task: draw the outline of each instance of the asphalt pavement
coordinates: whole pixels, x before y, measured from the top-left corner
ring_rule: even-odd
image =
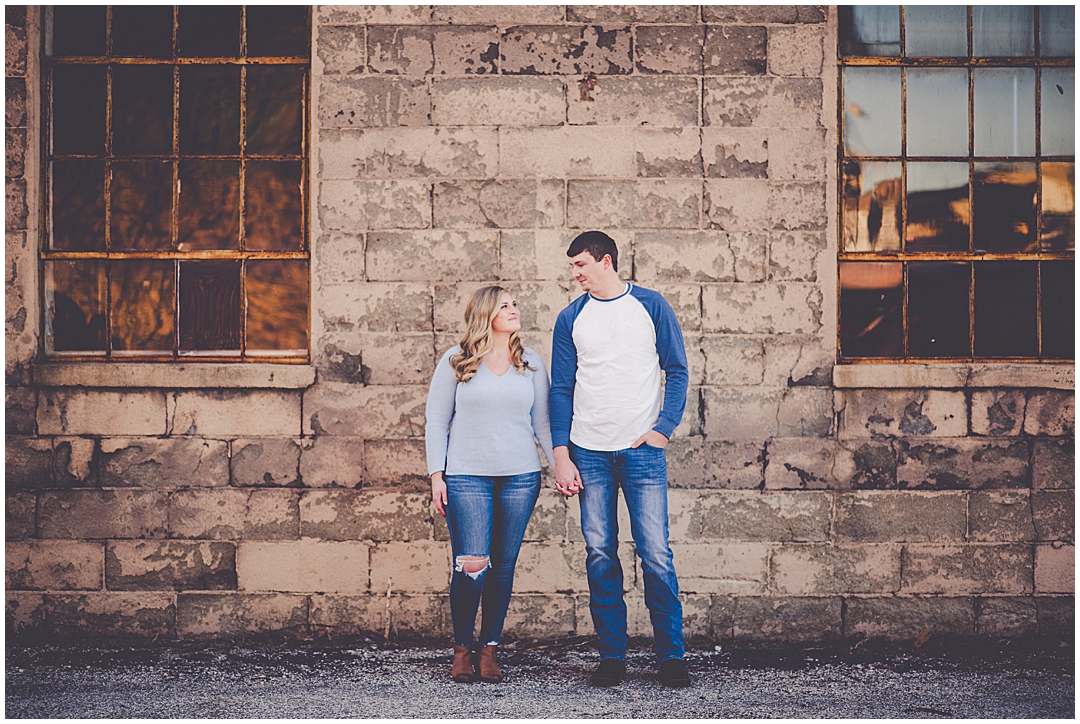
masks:
[[[684,690],[665,689],[657,682],[651,652],[643,646],[630,650],[627,679],[618,687],[599,690],[588,685],[588,675],[597,661],[590,642],[578,639],[559,642],[512,642],[499,660],[506,678],[502,684],[456,684],[449,679],[451,649],[447,646],[385,644],[360,640],[348,642],[246,641],[152,645],[7,646],[5,700],[7,718],[676,718],[1073,718],[1075,709],[1074,650],[1072,641],[932,641],[924,645],[851,643],[824,648],[696,649],[686,654],[694,685]]]

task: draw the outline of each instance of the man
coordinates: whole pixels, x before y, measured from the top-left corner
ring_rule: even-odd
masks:
[[[618,555],[617,497],[621,488],[630,517],[632,535],[642,563],[646,604],[651,613],[660,681],[666,686],[690,686],[683,655],[682,611],[678,596],[678,584],[668,540],[666,443],[683,415],[688,378],[682,334],[670,304],[658,293],[622,281],[617,272],[618,252],[615,242],[603,232],[588,231],[575,238],[567,250],[573,277],[585,292],[558,315],[553,337],[550,418],[554,449],[556,489],[567,498],[580,493],[581,524],[586,546],[591,615],[599,638],[600,663],[590,681],[599,687],[619,684],[626,672],[627,628],[622,569]],[[661,400],[661,370],[666,378]]]

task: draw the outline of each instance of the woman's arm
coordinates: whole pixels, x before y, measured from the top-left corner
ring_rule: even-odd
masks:
[[[425,441],[428,475],[445,470],[449,430],[453,416],[457,381],[449,361],[452,350],[447,352],[437,364],[430,384],[426,407]]]
[[[533,376],[534,390],[534,401],[532,411],[532,423],[535,435],[550,465],[554,469],[554,459],[549,417],[549,393],[550,387],[547,371],[542,359],[538,354],[534,354],[529,362],[535,369]]]

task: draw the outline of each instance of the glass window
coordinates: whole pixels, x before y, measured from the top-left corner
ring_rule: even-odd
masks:
[[[1041,55],[1045,57],[1074,57],[1075,50],[1074,39],[1075,9],[1073,4],[1040,7],[1040,43]]]
[[[899,360],[942,361],[1071,359],[1074,353],[1075,135],[1074,7],[1070,6],[859,6],[840,9],[840,152],[839,247],[840,318],[838,341],[841,361]]]
[[[1034,55],[1034,15],[1032,6],[998,5],[974,6],[972,10],[972,26],[973,52],[976,57],[1029,57]]]
[[[968,55],[967,27],[967,12],[964,6],[940,5],[942,6],[905,6],[905,55],[909,57],[927,56],[952,57],[963,57]]]
[[[907,154],[917,156],[965,156],[968,151],[968,119],[967,108],[968,70],[952,68],[916,69],[906,70],[907,82]]]
[[[951,162],[910,162],[907,167],[907,181],[906,198],[907,218],[905,237],[906,248],[910,251],[943,251],[966,252],[969,247],[969,229],[971,216],[969,198],[969,167],[967,163]]]
[[[852,155],[899,155],[901,147],[901,71],[894,68],[844,68],[845,105],[845,141],[847,149]]]
[[[1033,156],[1035,151],[1035,70],[1024,68],[977,68],[974,72],[974,144],[975,154],[981,156]]]
[[[1042,155],[1050,156],[1067,155],[1072,156],[1075,152],[1074,116],[1075,112],[1074,68],[1046,68],[1042,70],[1041,99],[1042,103],[1041,128]]]
[[[302,6],[55,6],[46,13],[44,95],[48,102],[46,137],[46,236],[42,252],[47,354],[69,358],[166,361],[192,357],[197,359],[307,361],[309,342],[309,245],[307,235],[307,132],[305,115],[310,73],[310,8]]]
[[[900,48],[900,27],[899,6],[882,6],[842,6],[838,8],[839,14],[841,54],[851,56],[898,56]]]

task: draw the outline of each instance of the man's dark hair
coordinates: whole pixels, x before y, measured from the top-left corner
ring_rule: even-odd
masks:
[[[618,250],[615,241],[601,231],[588,231],[579,235],[573,240],[566,253],[568,257],[574,257],[586,251],[597,261],[603,260],[604,255],[610,255],[612,262],[613,269],[618,272]]]

